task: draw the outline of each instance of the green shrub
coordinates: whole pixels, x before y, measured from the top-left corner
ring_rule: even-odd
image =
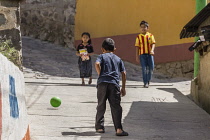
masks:
[[[17,66],[20,68],[20,62],[19,55],[19,51],[16,50],[13,45],[11,41],[12,40],[0,40],[0,53],[1,53]]]

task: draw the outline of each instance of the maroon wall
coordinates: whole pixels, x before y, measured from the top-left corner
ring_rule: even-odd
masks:
[[[180,44],[165,46],[160,46],[155,49],[155,59],[156,63],[164,63],[178,61],[190,60],[194,58],[194,53],[189,51],[188,48],[194,43],[186,43],[184,44]]]
[[[193,52],[188,51],[188,48],[194,43],[187,43],[183,44],[179,44],[166,46],[157,46],[155,49],[155,62],[156,64],[161,63],[173,62],[178,61],[190,60],[193,59]],[[138,34],[131,34],[127,35],[111,36],[109,37],[113,39],[114,39],[116,46],[117,50],[116,50],[115,54],[122,58],[124,60],[132,63],[136,63],[135,60],[135,49],[134,45],[135,43],[135,39]],[[92,38],[92,44],[94,48],[94,50],[96,54],[100,54],[101,52],[101,45],[103,41],[106,37],[102,37],[104,38]],[[81,40],[76,40],[75,43],[76,47],[80,42],[81,44]]]

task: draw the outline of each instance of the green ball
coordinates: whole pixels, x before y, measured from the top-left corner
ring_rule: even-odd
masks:
[[[51,98],[50,102],[51,106],[55,107],[59,107],[61,104],[61,99],[58,97],[54,97],[52,98]]]

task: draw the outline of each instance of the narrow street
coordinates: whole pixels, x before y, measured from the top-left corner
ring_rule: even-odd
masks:
[[[77,63],[78,59],[73,50],[28,37],[23,37],[23,62],[26,87],[26,97],[31,137],[32,140],[118,140],[122,139],[131,140],[210,140],[210,115],[208,114],[189,99],[190,87],[190,79],[179,78],[173,79],[167,79],[166,76],[155,73],[150,88],[143,88],[140,67],[136,65],[125,62],[127,73],[127,95],[122,98],[123,116],[123,129],[129,133],[129,137],[116,137],[113,126],[109,104],[107,104],[107,110],[105,116],[105,127],[106,133],[102,134],[95,133],[94,127],[97,102],[96,95],[96,85],[97,75],[93,66],[93,81],[92,85],[80,86],[81,82]],[[60,97],[62,101],[61,107],[53,108],[50,104],[50,99],[55,96]],[[92,59],[94,64],[97,55],[93,55]]]

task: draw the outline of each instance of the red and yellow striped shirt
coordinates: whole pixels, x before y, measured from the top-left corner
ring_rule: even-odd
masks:
[[[139,47],[139,55],[144,54],[150,54],[150,52],[152,48],[152,44],[155,44],[155,40],[153,35],[151,33],[147,32],[144,36],[144,34],[140,34],[136,37],[136,41],[135,46],[138,47]]]

